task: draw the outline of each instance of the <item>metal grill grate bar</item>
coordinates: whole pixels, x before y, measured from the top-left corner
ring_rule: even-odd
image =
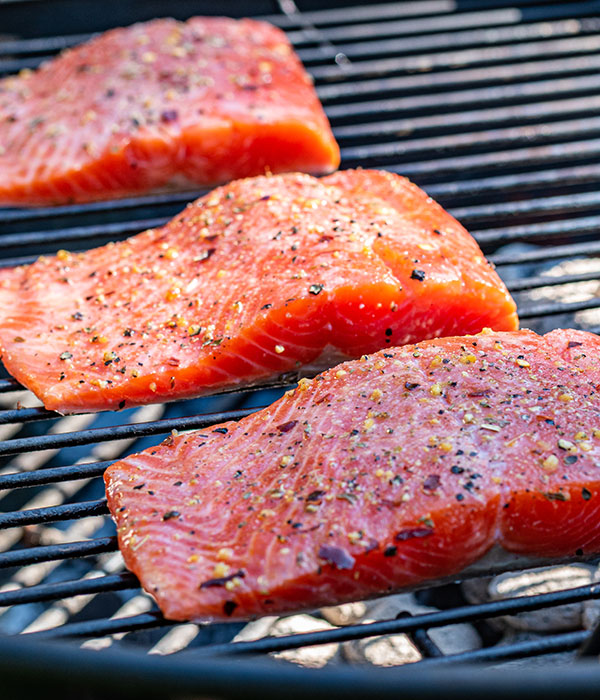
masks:
[[[600,222],[600,216],[591,216],[571,219],[563,219],[559,221],[547,221],[525,225],[518,225],[475,232],[474,236],[480,245],[503,244],[521,240],[548,242],[557,237],[570,238],[586,234],[594,234],[598,229]],[[586,248],[589,244],[583,243],[573,251],[573,255],[592,255],[598,252],[595,247]],[[571,254],[561,247],[556,257],[561,257]],[[547,249],[539,252],[541,261],[546,253],[551,258],[551,251]],[[497,264],[505,264],[500,257],[493,261]],[[510,258],[505,259],[510,263]]]
[[[487,0],[483,9],[479,0],[461,0],[459,5],[453,0],[419,0],[418,2],[404,3],[392,3],[357,5],[353,5],[351,11],[346,7],[341,8],[323,9],[312,11],[303,11],[301,14],[305,21],[315,24],[321,25],[341,23],[360,23],[372,20],[405,17],[444,14],[455,12],[467,12],[471,10],[481,10],[484,14],[486,9],[506,6],[506,0]],[[518,5],[524,7],[542,4],[546,5],[550,3],[540,3],[540,0],[519,0]],[[279,26],[288,26],[282,22]]]
[[[422,74],[412,74],[373,79],[348,81],[341,83],[317,85],[317,92],[321,100],[326,103],[351,98],[359,98],[371,95],[402,93],[418,93],[423,90],[433,92],[457,88],[478,87],[484,84],[508,84],[525,81],[529,78],[561,78],[595,71],[600,60],[597,55],[591,54],[583,56],[577,55],[556,60],[545,60],[516,63],[505,63],[484,68],[458,69]]]
[[[533,98],[576,94],[580,92],[590,92],[595,96],[600,85],[600,81],[597,75],[585,75],[562,79],[556,78],[526,82],[519,80],[508,85],[499,85],[465,90],[437,92],[394,98],[386,97],[381,99],[330,105],[326,108],[327,115],[334,122],[340,119],[345,120],[358,117],[379,120],[382,115],[391,112],[408,112],[411,116],[422,110],[434,111],[437,115],[443,103],[444,114],[453,109],[462,110],[458,113],[465,116],[465,127],[484,120],[473,118],[479,115],[487,115],[484,111],[463,112],[465,106],[493,104],[497,103],[503,105],[509,102],[525,102]],[[367,137],[392,132],[394,122],[376,122],[335,128],[335,135],[341,137]],[[539,108],[538,117],[540,121],[544,119],[546,111],[550,111],[568,103],[553,101],[535,103]],[[532,103],[528,102],[520,108],[525,116],[528,109],[533,109]],[[499,113],[512,115],[516,110],[512,107],[510,113],[507,108]],[[418,123],[427,125],[427,120],[421,119]],[[503,117],[499,120],[503,121],[508,117]]]
[[[568,159],[577,159],[594,160],[600,153],[600,139],[588,139],[568,142],[554,143],[508,150],[504,150],[447,158],[441,157],[430,160],[425,159],[417,161],[387,164],[387,169],[422,181],[432,177],[453,177],[469,171],[471,175],[479,171],[487,175],[492,171],[504,168],[523,168],[526,163],[528,167],[547,167]]]
[[[340,71],[339,66],[314,66],[309,69],[316,81],[346,81],[355,78],[375,77],[392,73],[413,72],[425,70],[448,69],[457,66],[464,68],[471,65],[479,65],[502,64],[510,61],[545,58],[551,58],[557,56],[593,52],[597,50],[600,43],[600,36],[594,35],[588,36],[584,35],[575,38],[571,37],[556,39],[548,39],[530,43],[496,46],[436,53],[423,56],[414,56],[391,58],[387,57],[353,62],[345,66],[344,73]]]
[[[0,443],[0,456],[17,454],[23,452],[51,449],[59,449],[64,447],[91,444],[96,442],[163,434],[175,430],[202,429],[218,423],[234,420],[238,420],[264,407],[263,406],[216,413],[202,414],[178,418],[164,419],[142,423],[120,425],[103,428],[92,428],[70,433],[52,434],[8,440]]]
[[[379,163],[403,156],[433,152],[442,155],[459,147],[469,147],[481,150],[485,147],[496,147],[516,146],[537,141],[555,141],[565,139],[592,137],[600,131],[600,117],[590,117],[583,122],[579,119],[527,126],[506,128],[462,134],[452,134],[442,137],[433,137],[425,140],[417,139],[386,143],[378,143],[368,146],[360,146],[343,149],[342,155],[347,166],[367,164],[375,160]],[[492,152],[492,157],[498,154]]]
[[[129,209],[138,209],[147,205],[154,207],[165,205],[181,205],[181,209],[186,204],[201,195],[205,190],[199,189],[192,191],[162,193],[164,194],[141,195],[120,199],[58,206],[27,209],[13,209],[2,211],[2,221],[6,223],[17,222],[25,222],[40,219],[46,219],[61,218],[67,216],[76,216],[89,213],[104,213],[122,211]]]
[[[5,490],[15,488],[29,487],[66,481],[91,478],[101,476],[112,461],[102,461],[85,464],[77,464],[59,467],[49,468],[43,468],[36,471],[11,474],[4,474],[0,475],[0,490]]]
[[[488,259],[497,266],[505,265],[540,262],[565,258],[572,258],[579,255],[591,256],[596,255],[600,255],[600,242],[584,242],[586,243],[571,244],[551,247],[545,247],[538,250],[533,250],[520,253],[499,253],[488,256]]]
[[[524,320],[539,317],[546,317],[554,315],[573,313],[585,310],[600,308],[600,299],[593,299],[582,302],[563,302],[565,303],[553,302],[519,306],[519,317]],[[597,276],[600,277],[600,272]]]
[[[59,231],[54,230],[37,232],[2,235],[0,239],[4,249],[16,246],[25,246],[34,244],[53,243],[59,241],[74,241],[100,237],[112,239],[123,236],[125,234],[138,233],[146,229],[162,226],[168,219],[163,217],[129,222],[110,223],[99,225],[81,226]]]
[[[588,209],[600,210],[600,192],[593,191],[591,192],[574,193],[567,195],[551,196],[512,202],[502,202],[491,204],[475,205],[453,209],[453,214],[461,221],[469,224],[496,221],[501,217],[505,220],[514,217],[546,216],[560,214],[575,214]]]
[[[380,35],[371,32],[367,40],[337,45],[337,51],[351,59],[382,55],[393,56],[435,51],[457,47],[483,47],[511,42],[511,44],[546,39],[550,36],[559,37],[590,33],[599,28],[593,17],[588,20],[576,20],[571,17],[593,15],[597,12],[597,1],[567,4],[566,8],[560,5],[553,8],[548,7],[535,19],[544,21],[516,24],[519,20],[518,13],[505,9],[477,13],[479,20],[474,29],[437,33],[417,34],[407,29],[408,36],[398,39],[382,39],[390,23],[382,24]],[[295,43],[298,55],[307,65],[331,60],[331,53],[323,51],[322,47],[314,48],[301,48],[306,41],[304,32],[290,32],[290,38]],[[15,73],[20,70],[34,68],[51,55],[35,55],[24,58],[0,59],[0,73]],[[336,30],[315,30],[311,33],[320,40],[329,41],[328,34],[344,32],[352,33],[351,28],[340,28]],[[495,19],[487,20],[489,12],[495,13]],[[67,36],[56,41],[70,42]],[[396,28],[395,36],[403,33]],[[493,33],[489,31],[489,27],[494,27]],[[363,33],[370,32],[364,28]]]
[[[41,407],[34,407],[30,408],[21,408],[2,411],[0,409],[0,425],[16,423],[23,423],[54,418],[58,417],[57,413],[45,409]]]
[[[547,638],[543,638],[530,641],[517,642],[504,646],[500,645],[460,654],[454,654],[432,659],[425,659],[419,663],[429,666],[436,666],[444,664],[494,662],[507,661],[513,659],[519,659],[576,650],[590,637],[590,633],[586,631],[572,632],[552,635]]]
[[[443,657],[444,654],[431,638],[426,630],[422,629],[418,629],[413,632],[408,634],[408,636],[413,643],[420,652],[424,658],[436,658]],[[411,613],[406,613],[407,617]]]
[[[412,9],[387,3],[380,5],[358,8],[351,14],[346,11],[338,10],[328,10],[302,13],[301,17],[296,18],[292,15],[268,15],[256,19],[262,19],[278,26],[288,28],[301,25],[301,20],[314,23],[363,22],[375,19],[388,19],[414,15],[435,14],[454,10],[454,4],[448,0],[432,0],[434,1],[416,3]],[[0,55],[24,55],[51,54],[90,40],[96,34],[90,33],[82,33],[74,35],[7,41],[0,42]]]
[[[441,200],[456,201],[460,199],[472,199],[476,197],[479,200],[497,195],[501,197],[515,191],[521,192],[538,188],[548,189],[548,186],[559,186],[564,188],[576,185],[582,185],[592,182],[600,181],[600,165],[596,164],[578,166],[553,168],[549,170],[538,170],[516,174],[479,178],[475,180],[464,180],[431,184],[427,186],[427,190],[430,195]]]
[[[194,650],[193,654],[235,654],[272,653],[309,646],[347,641],[390,634],[412,633],[422,629],[428,629],[477,620],[547,608],[562,604],[579,602],[587,599],[600,597],[600,584],[592,585],[528,597],[513,598],[479,605],[463,606],[433,613],[422,614],[390,620],[347,626],[330,630],[277,637],[267,637],[253,641],[222,644],[214,644],[209,647]],[[133,618],[108,621],[104,619],[64,625],[38,634],[45,637],[78,636],[99,636],[115,629],[110,626],[119,624],[118,631],[124,631],[128,629],[129,620],[136,622],[137,616]],[[155,620],[161,619],[157,613]]]
[[[164,619],[158,612],[150,612],[130,617],[87,621],[69,624],[64,626],[33,633],[37,638],[84,637],[98,637],[110,634],[122,633],[167,626],[171,626],[176,623]]]
[[[515,26],[495,27],[493,33],[486,29],[479,29],[440,34],[423,35],[389,40],[385,39],[369,42],[356,42],[337,45],[338,51],[352,60],[371,56],[397,56],[423,53],[451,48],[475,48],[508,43],[530,42],[539,39],[546,39],[550,36],[561,37],[579,34],[591,33],[598,30],[598,24],[592,20],[588,23],[570,19],[518,25],[518,30]],[[319,50],[298,48],[297,52],[302,61],[307,64],[322,62],[323,56]],[[591,3],[597,9],[596,3]]]
[[[485,8],[479,8],[475,2],[461,2],[463,12],[450,14],[457,6],[450,0],[431,0],[415,3],[411,6],[403,6],[396,3],[377,4],[355,7],[350,14],[346,9],[320,10],[310,12],[268,15],[257,18],[287,29],[310,24],[317,25],[344,24],[348,26],[321,30],[330,41],[348,37],[379,36],[388,31],[391,24],[393,35],[404,34],[427,33],[469,26],[492,26],[496,23],[515,23],[522,20],[522,12],[515,8],[501,7],[507,3],[490,0]],[[0,56],[52,54],[90,40],[96,33],[80,33],[71,35],[15,40],[6,40],[0,43]],[[593,3],[573,3],[570,12],[560,7],[538,7],[528,11],[528,19],[544,19],[584,14]],[[301,32],[288,31],[288,35],[297,43],[303,42],[305,38]],[[519,5],[537,5],[537,0],[520,0]],[[378,20],[389,20],[383,24],[372,24]],[[499,5],[502,9],[491,9]],[[474,14],[471,9],[479,9]],[[411,19],[418,14],[418,19]]]
[[[6,513],[0,513],[0,529],[21,526],[68,520],[94,515],[104,515],[109,513],[106,503],[106,499],[100,499],[93,501],[81,502],[70,504],[23,510]]]
[[[446,33],[458,29],[491,27],[517,24],[521,18],[521,12],[516,8],[507,7],[498,9],[468,13],[446,15],[434,18],[430,17],[410,19],[394,20],[390,18],[380,22],[364,22],[357,24],[326,28],[320,30],[324,37],[331,42],[358,40],[368,41],[388,37],[414,36],[422,34],[428,35],[440,32]],[[298,46],[305,42],[301,32],[288,32],[291,41]],[[553,16],[553,12],[548,13],[544,10],[541,14],[545,19]],[[571,16],[570,12],[566,12],[563,8],[558,17]]]
[[[35,602],[49,601],[79,595],[137,588],[139,585],[136,577],[128,572],[118,574],[99,576],[95,578],[88,578],[49,584],[42,584],[32,587],[0,592],[0,606],[5,606]]]
[[[514,292],[539,288],[589,281],[600,281],[600,270],[595,272],[573,274],[569,275],[553,276],[548,275],[507,281],[506,285],[510,292]]]
[[[117,537],[105,537],[87,541],[32,547],[0,553],[0,569],[33,564],[43,562],[70,558],[90,556],[102,553],[111,552],[117,549]]]
[[[429,136],[444,131],[449,132],[460,129],[463,135],[467,128],[475,129],[486,128],[498,124],[528,127],[528,123],[554,119],[558,117],[569,117],[575,115],[594,114],[600,106],[600,97],[593,96],[507,107],[451,113],[439,114],[417,118],[410,117],[368,124],[353,125],[334,128],[334,134],[340,143],[351,146],[354,141],[378,138],[387,139],[405,135],[420,136]],[[503,134],[497,134],[499,141]]]
[[[337,27],[320,29],[323,36],[331,42],[339,42],[351,40],[378,40],[383,37],[390,37],[445,34],[459,30],[493,27],[501,27],[518,24],[522,26],[523,14],[519,8],[510,6],[496,9],[482,8],[475,12],[465,12],[435,17],[430,17],[392,21],[388,18],[386,22],[364,22],[357,25],[345,25]],[[527,22],[544,21],[576,17],[582,18],[589,14],[594,15],[598,9],[597,2],[573,2],[553,6],[543,5],[529,10],[527,14]],[[293,42],[301,45],[304,36],[296,32],[289,32],[288,34]],[[337,44],[343,50],[344,45]],[[510,38],[514,39],[514,31]]]
[[[21,385],[13,378],[7,379],[0,379],[0,393],[5,393],[21,389]]]

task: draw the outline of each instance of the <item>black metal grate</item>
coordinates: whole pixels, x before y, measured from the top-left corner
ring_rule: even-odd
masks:
[[[314,79],[342,150],[343,167],[382,167],[410,176],[469,227],[517,299],[523,324],[542,332],[558,326],[600,327],[600,0],[563,3],[435,0],[299,10],[291,0],[280,0],[278,12],[266,18],[285,29]],[[146,447],[174,429],[201,428],[220,421],[238,418],[277,398],[289,384],[289,376],[264,389],[225,393],[209,398],[106,414],[62,418],[31,403],[31,397],[9,377],[0,379],[0,639],[27,632],[29,640],[62,637],[149,650],[171,630],[184,627],[164,620],[121,563],[99,476],[114,459]],[[178,658],[195,678],[202,659],[273,652],[392,633],[407,633],[424,658],[416,666],[439,666],[464,662],[497,662],[578,649],[598,654],[597,641],[585,629],[445,657],[427,634],[433,628],[600,598],[600,583],[563,591],[476,605],[459,604],[436,612],[306,634],[231,643],[239,623],[197,626]],[[0,267],[27,262],[58,248],[85,249],[164,223],[199,191],[134,197],[117,201],[30,210],[0,209]],[[94,29],[82,22],[79,34],[60,36],[61,17],[55,17],[55,35],[0,40],[0,74],[35,66],[59,50],[86,39]],[[0,7],[2,33],[21,25],[25,10],[44,6],[34,0],[12,0]],[[225,683],[211,687],[212,697],[237,694]],[[478,568],[471,575],[489,575],[502,569]],[[130,21],[143,17],[132,1]],[[397,678],[396,692],[411,676]],[[280,682],[296,676],[286,668]],[[202,3],[194,3],[194,12],[202,13]],[[503,568],[522,568],[517,560]]]

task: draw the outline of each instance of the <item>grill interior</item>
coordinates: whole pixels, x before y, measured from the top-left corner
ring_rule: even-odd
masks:
[[[542,333],[559,326],[600,330],[600,47],[600,1],[562,3],[436,0],[313,9],[310,2],[252,3],[253,12],[285,29],[312,76],[342,149],[343,167],[380,167],[409,176],[466,225],[500,273],[518,302],[521,324]],[[479,604],[453,597],[454,584],[445,584],[447,603],[439,611],[315,632],[231,643],[244,624],[182,625],[165,621],[132,575],[124,570],[106,507],[101,475],[110,462],[158,442],[173,429],[203,428],[214,423],[241,417],[279,397],[292,380],[286,376],[264,389],[224,393],[206,398],[107,414],[60,417],[44,409],[10,377],[0,378],[0,666],[9,682],[35,665],[43,682],[73,674],[73,668],[57,670],[52,656],[67,649],[90,679],[106,683],[127,678],[127,668],[144,671],[138,689],[178,688],[177,673],[185,671],[189,686],[217,697],[235,697],[241,692],[232,679],[275,693],[284,682],[292,695],[307,692],[306,671],[264,659],[268,653],[395,633],[406,633],[424,658],[416,664],[363,677],[354,669],[311,675],[311,692],[333,694],[376,682],[383,695],[415,686],[424,698],[436,692],[434,683],[418,673],[468,662],[493,663],[570,651],[586,657],[599,654],[598,634],[585,630],[552,633],[536,639],[497,645],[490,642],[475,651],[445,655],[429,635],[429,630],[459,622],[481,623],[499,616],[600,598],[600,584]],[[135,197],[116,201],[30,210],[0,209],[0,266],[14,266],[61,248],[81,250],[163,224],[200,191]],[[16,1],[0,4],[0,74],[37,66],[41,61],[107,27],[174,12],[179,17],[215,12],[211,3],[180,2],[175,9],[158,2],[102,3],[102,13],[95,3]],[[588,690],[600,674],[581,663],[570,671],[568,693]],[[471,674],[469,683],[481,683],[487,693],[509,692],[511,678]],[[478,577],[525,565],[515,561],[500,565],[482,564],[470,573]],[[233,16],[251,14],[243,2],[224,2],[217,10]],[[558,697],[562,689],[546,671],[547,695]],[[157,665],[145,653],[150,651],[173,655]],[[439,602],[439,586],[420,595]],[[260,655],[250,666],[232,659]],[[79,646],[105,650],[81,656]],[[544,681],[531,670],[529,680]],[[464,689],[465,675],[455,676]]]

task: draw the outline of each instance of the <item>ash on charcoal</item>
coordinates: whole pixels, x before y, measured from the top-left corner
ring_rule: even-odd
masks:
[[[339,661],[339,643],[333,643],[306,647],[285,651],[273,656],[305,667],[319,668]],[[282,636],[335,629],[332,625],[324,620],[320,620],[308,614],[300,614],[281,619],[273,625],[269,633],[274,636]]]
[[[583,302],[592,300],[600,297],[600,258],[592,258],[590,259],[579,259],[563,261],[544,271],[541,275],[555,278],[570,275],[598,273],[598,279],[586,281],[571,283],[531,290],[527,295],[531,300],[540,301],[555,301],[565,303]],[[600,308],[578,311],[574,317],[575,324],[583,329],[600,326]]]
[[[512,295],[521,310],[545,303],[567,303],[592,301],[600,296],[600,258],[584,258],[531,262],[510,263],[511,258],[517,260],[524,254],[543,251],[543,247],[525,243],[512,243],[498,249],[494,255],[502,258],[507,264],[500,265],[498,269],[503,280],[511,287],[511,283],[516,282],[518,286]],[[523,325],[541,334],[546,333],[558,327],[581,327],[585,329],[600,326],[600,309],[590,309],[574,313],[570,312],[546,314],[525,319]],[[569,275],[596,275],[599,279],[557,284],[555,279]],[[521,282],[535,277],[532,289],[517,290]],[[543,285],[539,278],[548,277],[548,286]]]
[[[327,621],[336,626],[342,626],[359,623],[367,614],[369,602],[353,602],[335,606],[326,607],[321,609],[321,613]]]
[[[247,624],[232,641],[249,641],[268,636],[276,637],[335,629],[332,624],[308,614],[299,614],[283,618],[272,616],[263,618]],[[329,664],[336,663],[340,660],[338,643],[333,643],[299,648],[274,654],[274,658],[281,659],[306,667],[319,668]]]
[[[351,662],[367,663],[378,666],[393,666],[416,662],[422,658],[421,654],[406,634],[395,634],[357,640],[342,644],[342,654],[345,659]],[[444,654],[456,654],[481,648],[481,640],[474,627],[468,624],[457,624],[429,630],[429,635],[432,640]],[[382,599],[369,606],[363,623],[393,619],[403,612],[415,616],[431,612],[437,612],[435,608],[420,605],[412,594],[399,594]]]
[[[595,567],[584,564],[547,567],[531,570],[505,573],[495,577],[482,580],[465,581],[461,586],[465,596],[470,603],[478,604],[494,600],[503,600],[509,598],[535,595],[568,589],[592,583]],[[580,603],[570,603],[565,605],[496,618],[490,618],[489,623],[496,628],[504,630],[510,629],[534,632],[558,632],[582,628],[585,614],[591,620],[598,606],[594,600]]]
[[[345,643],[342,652],[344,659],[351,663],[366,663],[376,666],[395,666],[420,661],[422,657],[417,649],[406,635],[390,635],[388,636],[363,639]]]
[[[596,627],[596,625],[600,623],[600,600],[596,599],[589,599],[583,602],[582,624],[585,629],[592,629]],[[600,567],[596,567],[593,576],[593,582],[600,582]]]

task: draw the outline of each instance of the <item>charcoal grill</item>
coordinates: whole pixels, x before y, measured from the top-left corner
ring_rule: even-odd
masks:
[[[465,692],[490,696],[595,697],[600,686],[600,634],[583,630],[551,634],[537,639],[444,656],[428,634],[429,630],[458,622],[482,623],[496,616],[600,598],[600,584],[476,605],[460,601],[435,612],[315,632],[231,643],[241,624],[177,625],[164,620],[120,560],[100,477],[110,461],[155,443],[173,429],[201,428],[223,420],[236,419],[275,399],[288,387],[285,378],[262,390],[225,393],[203,399],[106,414],[62,418],[33,404],[15,381],[3,374],[0,379],[0,659],[3,697],[60,687],[67,697],[133,696],[234,698],[260,695],[264,697],[362,697],[375,692],[381,697],[464,697]],[[541,332],[561,325],[599,330],[600,274],[600,241],[600,1],[572,2],[437,0],[345,6],[344,2],[220,2],[219,13],[260,16],[285,29],[312,76],[342,149],[343,167],[381,167],[410,176],[469,227],[516,297],[523,324]],[[84,249],[164,223],[199,191],[134,197],[117,201],[30,210],[0,209],[0,266],[13,266],[59,248]],[[33,67],[58,51],[109,27],[171,13],[180,18],[216,12],[213,3],[184,1],[168,5],[158,0],[96,3],[77,0],[7,0],[0,4],[0,74]],[[312,671],[274,660],[270,653],[391,633],[407,632],[424,659],[416,664],[377,670],[348,666]],[[507,661],[571,651],[580,658],[568,666],[502,669]],[[177,652],[161,658],[147,654],[151,649]],[[493,569],[480,565],[470,575],[488,575]]]

